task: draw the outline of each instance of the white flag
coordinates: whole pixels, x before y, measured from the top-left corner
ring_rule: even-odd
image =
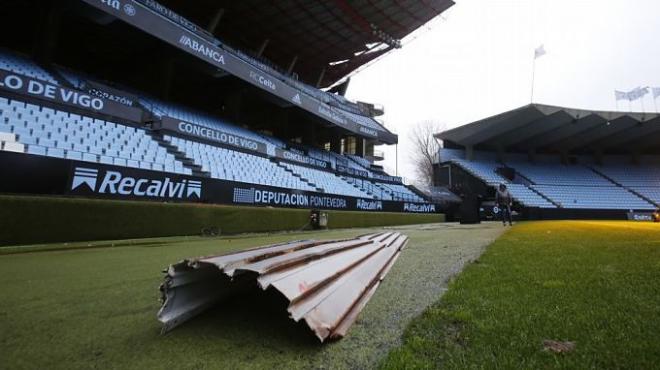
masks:
[[[535,59],[540,57],[546,54],[546,52],[543,44],[540,45],[540,46],[535,49],[534,56]]]
[[[649,93],[649,91],[648,87],[638,87],[634,89],[627,93],[628,99],[630,101],[637,100]]]
[[[653,92],[653,98],[656,99],[658,97],[660,97],[660,87],[654,87],[652,88]]]
[[[626,92],[616,90],[614,91],[615,95],[615,100],[628,100],[628,96]]]

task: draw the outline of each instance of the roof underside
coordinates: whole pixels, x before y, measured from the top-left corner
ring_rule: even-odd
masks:
[[[382,39],[373,34],[373,26],[395,39],[401,39],[447,9],[454,4],[452,0],[347,0],[310,1],[292,0],[283,1],[245,0],[240,1],[212,0],[185,1],[175,0],[161,0],[163,4],[203,27],[212,24],[214,19],[221,15],[213,32],[216,37],[239,49],[257,52],[268,39],[263,56],[285,70],[296,57],[296,62],[293,70],[303,82],[315,85],[323,69],[326,69],[320,87],[329,86],[356,69],[390,50],[390,46],[373,47]],[[345,63],[333,64],[340,61]]]
[[[583,110],[536,104],[532,104],[437,134],[437,138],[454,145],[466,147],[470,146],[484,150],[498,150],[526,152],[532,150],[539,152],[624,152],[637,151],[656,154],[660,152],[660,117],[659,113],[619,112]]]

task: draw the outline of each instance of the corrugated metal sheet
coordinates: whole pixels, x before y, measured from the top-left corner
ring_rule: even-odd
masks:
[[[168,331],[200,313],[239,290],[248,288],[255,283],[264,290],[272,287],[289,300],[288,312],[295,322],[303,319],[321,341],[331,338],[339,338],[344,336],[398,257],[408,240],[407,236],[393,232],[386,232],[361,236],[354,239],[319,241],[303,240],[257,248],[230,254],[187,260],[171,265],[166,272],[165,280],[161,287],[163,305],[158,313],[158,319],[164,324],[163,333]]]

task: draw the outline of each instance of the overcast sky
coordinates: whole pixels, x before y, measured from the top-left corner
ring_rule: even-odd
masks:
[[[412,167],[409,162],[409,128],[423,120],[435,120],[451,128],[530,103],[534,49],[543,44],[547,54],[536,60],[534,102],[578,108],[601,110],[630,110],[628,102],[621,101],[616,106],[613,90],[630,90],[638,86],[660,86],[660,0],[456,0],[457,4],[407,40],[403,48],[393,52],[359,72],[352,80],[347,94],[348,98],[384,104],[386,112],[384,119],[387,127],[399,135],[399,175],[413,179]],[[395,146],[384,146],[386,170],[395,173]],[[649,93],[643,101],[645,111],[655,111],[654,101]],[[642,111],[641,103],[632,103],[632,111]]]

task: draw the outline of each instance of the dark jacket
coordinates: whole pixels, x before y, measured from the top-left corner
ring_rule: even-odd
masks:
[[[500,205],[501,206],[507,206],[512,203],[512,197],[508,189],[503,190],[505,191],[500,191],[499,187],[496,191],[496,204]]]

